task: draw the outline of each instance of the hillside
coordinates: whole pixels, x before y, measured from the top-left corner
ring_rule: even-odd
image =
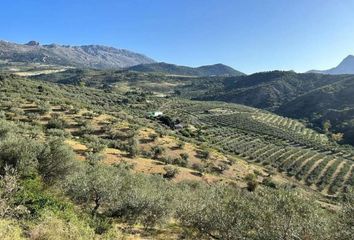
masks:
[[[354,57],[353,55],[349,55],[336,67],[332,68],[328,70],[321,70],[323,71],[317,70],[315,70],[309,71],[315,73],[330,74],[334,75],[345,74],[354,74]]]
[[[192,81],[194,82],[178,87],[184,96],[199,100],[207,100],[222,101],[243,104],[272,111],[281,115],[305,120],[309,121],[316,128],[321,131],[323,123],[327,120],[333,121],[331,130],[334,132],[344,132],[344,142],[354,144],[354,140],[352,134],[354,127],[352,121],[354,117],[352,109],[354,108],[354,99],[351,97],[354,92],[354,76],[350,75],[326,75],[310,73],[304,74],[300,74],[293,72],[285,72],[275,71],[271,72],[258,73],[247,76]]]
[[[32,41],[26,44],[20,44],[4,41],[0,41],[0,60],[10,62],[34,63],[51,64],[66,66],[70,66],[86,68],[96,68],[100,69],[123,68],[146,63],[153,63],[153,60],[141,54],[132,52],[124,49],[118,49],[111,47],[97,45],[75,46],[59,45],[55,44],[45,45],[40,45],[38,42]]]
[[[3,81],[2,88],[10,89],[11,96],[33,95],[42,98],[52,98],[51,102],[60,102],[64,101],[77,102],[81,108],[92,108],[103,113],[107,112],[110,116],[117,112],[124,112],[129,115],[125,118],[136,119],[132,125],[149,127],[153,131],[161,128],[184,141],[193,143],[217,150],[224,154],[230,154],[254,163],[268,159],[261,151],[255,155],[257,149],[268,148],[281,149],[285,146],[289,152],[295,152],[304,157],[312,154],[316,155],[325,153],[323,157],[352,162],[354,156],[352,148],[344,148],[332,141],[325,135],[309,129],[302,123],[275,115],[265,111],[240,105],[211,102],[200,102],[187,100],[179,98],[164,98],[142,90],[129,90],[125,92],[112,90],[89,88],[80,86],[58,85],[46,82],[29,80],[23,81],[16,80],[17,78],[9,77],[14,80]],[[281,154],[277,157],[271,154],[269,160],[276,161],[261,165],[269,165],[284,171],[282,162],[289,162],[288,155]],[[160,121],[146,119],[147,112],[161,111],[167,116]],[[324,193],[334,194],[338,186],[336,188],[326,189]],[[176,122],[181,122],[184,127],[175,131]],[[73,131],[77,131],[76,124],[70,124],[74,128],[68,131],[77,136]],[[22,84],[21,91],[16,93],[18,89],[18,84]],[[44,92],[38,93],[39,83]],[[288,171],[297,172],[292,167]],[[335,184],[345,184],[339,181]],[[302,178],[293,178],[297,181]],[[96,132],[102,132],[98,128]],[[107,133],[101,136],[105,138]],[[199,155],[195,153],[191,155]],[[295,176],[289,173],[290,176]]]
[[[190,67],[171,64],[160,62],[162,63],[157,63],[143,64],[135,66],[128,68],[128,70],[141,72],[156,73],[160,73],[174,75],[199,76],[201,77],[210,76],[239,76],[244,74],[228,66],[221,64],[210,65],[202,66],[194,68]]]
[[[343,147],[330,140],[327,136],[307,128],[301,122],[243,105],[193,101],[175,97],[165,98],[143,90],[120,91],[86,87],[82,85],[58,84],[47,81],[28,79],[11,74],[5,74],[0,76],[0,169],[3,176],[0,180],[0,232],[5,234],[3,239],[134,239],[211,239],[237,239],[241,236],[245,239],[280,239],[286,231],[283,227],[291,225],[292,232],[303,238],[320,239],[344,239],[351,231],[348,225],[352,218],[350,205],[340,199],[349,199],[348,189],[354,185],[354,149]],[[149,118],[149,112],[162,111],[164,116]],[[296,216],[290,224],[285,220]],[[62,73],[50,75],[60,77]]]
[[[258,73],[247,76],[229,77],[194,77],[175,75],[166,75],[158,73],[143,73],[124,70],[118,71],[69,69],[61,71],[52,68],[52,73],[31,76],[32,78],[59,83],[97,87],[107,90],[123,91],[140,89],[146,91],[169,96],[179,96],[196,100],[233,102],[263,109],[285,116],[300,119],[318,131],[323,132],[323,122],[331,121],[331,128],[329,133],[344,133],[344,137],[341,143],[354,144],[353,133],[354,129],[352,121],[354,117],[353,110],[354,103],[352,98],[354,77],[350,75],[327,75],[310,73],[300,74],[293,72],[284,72],[278,71]],[[23,75],[30,75],[39,71],[28,70],[27,72],[19,72]]]

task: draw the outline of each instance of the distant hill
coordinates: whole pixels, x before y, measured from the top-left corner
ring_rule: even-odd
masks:
[[[247,76],[221,78],[203,79],[181,87],[180,91],[187,97],[197,100],[207,100],[222,101],[243,104],[272,111],[284,116],[307,120],[320,130],[324,121],[330,120],[332,124],[332,131],[344,132],[345,142],[354,144],[354,97],[354,75],[327,75],[311,73],[302,74],[293,72],[274,71],[258,73]]]
[[[327,70],[319,71],[321,70],[313,70],[309,72],[315,73],[330,74],[334,75],[343,74],[354,74],[354,56],[352,55],[350,55],[346,57],[337,67]]]
[[[152,63],[155,61],[141,54],[122,49],[98,45],[72,46],[52,44],[48,45],[41,45],[35,41],[31,41],[26,44],[20,44],[4,41],[0,41],[0,60],[12,62],[37,63],[61,65],[88,68],[108,69],[111,68],[124,68],[140,64]]]
[[[208,65],[195,68],[184,66],[182,66],[162,62],[158,63],[154,63],[137,65],[129,68],[128,70],[136,71],[141,72],[155,72],[174,75],[200,76],[237,76],[244,75],[243,73],[223,64]]]

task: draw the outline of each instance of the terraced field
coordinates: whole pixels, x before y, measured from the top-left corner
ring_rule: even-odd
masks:
[[[26,109],[22,109],[13,106],[12,102],[19,103],[25,99],[45,108],[45,103],[49,98],[52,105],[65,106],[78,102],[72,109],[93,109],[97,112],[106,112],[120,119],[129,118],[134,125],[145,126],[149,123],[155,128],[162,132],[169,132],[173,129],[176,136],[203,148],[218,149],[227,155],[231,154],[246,160],[250,163],[256,164],[278,171],[287,177],[324,194],[335,195],[350,186],[354,186],[354,148],[347,146],[342,146],[332,141],[325,135],[308,128],[301,122],[275,115],[263,110],[253,108],[242,105],[217,102],[203,102],[186,100],[179,98],[163,98],[137,92],[122,94],[95,89],[82,88],[78,86],[54,85],[41,82],[41,87],[34,81],[21,81],[13,79],[2,83],[5,90],[1,93],[3,106],[2,113],[16,120],[21,120],[22,114],[32,118],[36,117]],[[182,123],[183,127],[177,130],[165,125],[157,119],[146,119],[146,114],[151,111],[162,111],[165,117],[169,117],[174,121]],[[106,144],[117,145],[123,145],[114,139],[108,139]],[[90,124],[85,131],[90,131]]]
[[[170,101],[169,104],[165,103],[164,108],[168,109],[167,114],[183,119],[193,124],[198,124],[200,141],[215,147],[225,152],[235,154],[251,162],[271,167],[300,182],[324,194],[334,195],[343,190],[346,186],[353,185],[354,169],[353,153],[352,149],[345,148],[329,140],[327,136],[308,128],[303,124],[295,120],[285,118],[263,111],[239,105],[193,102],[183,103],[183,111],[180,102]]]

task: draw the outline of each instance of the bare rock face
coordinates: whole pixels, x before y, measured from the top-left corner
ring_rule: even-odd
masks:
[[[111,47],[98,45],[76,46],[61,45],[55,44],[45,45],[41,45],[36,41],[31,41],[26,44],[18,44],[5,41],[0,41],[0,60],[4,60],[12,62],[39,63],[53,64],[57,65],[70,66],[85,68],[110,69],[116,69],[125,68],[141,64],[155,63],[154,60],[141,54],[123,49],[118,49]]]

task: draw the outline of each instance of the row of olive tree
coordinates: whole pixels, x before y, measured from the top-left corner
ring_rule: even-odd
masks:
[[[132,224],[141,223],[147,228],[160,224],[166,223],[173,218],[194,238],[205,237],[217,239],[353,239],[354,233],[353,227],[354,217],[354,199],[349,193],[345,196],[343,205],[337,213],[332,213],[319,207],[316,201],[293,190],[285,189],[259,189],[255,192],[251,192],[223,184],[208,185],[194,182],[186,182],[175,184],[165,179],[161,176],[149,176],[141,174],[134,174],[123,166],[108,166],[96,161],[87,161],[80,164],[75,163],[72,150],[63,143],[62,139],[54,138],[44,142],[32,139],[28,134],[19,133],[15,125],[0,121],[0,175],[5,176],[10,167],[18,172],[20,178],[30,178],[35,175],[41,177],[45,183],[50,185],[58,183],[62,191],[69,195],[72,199],[86,208],[93,218],[116,218]],[[16,186],[0,184],[0,205],[10,208],[16,206],[12,204],[12,193],[16,191]]]

